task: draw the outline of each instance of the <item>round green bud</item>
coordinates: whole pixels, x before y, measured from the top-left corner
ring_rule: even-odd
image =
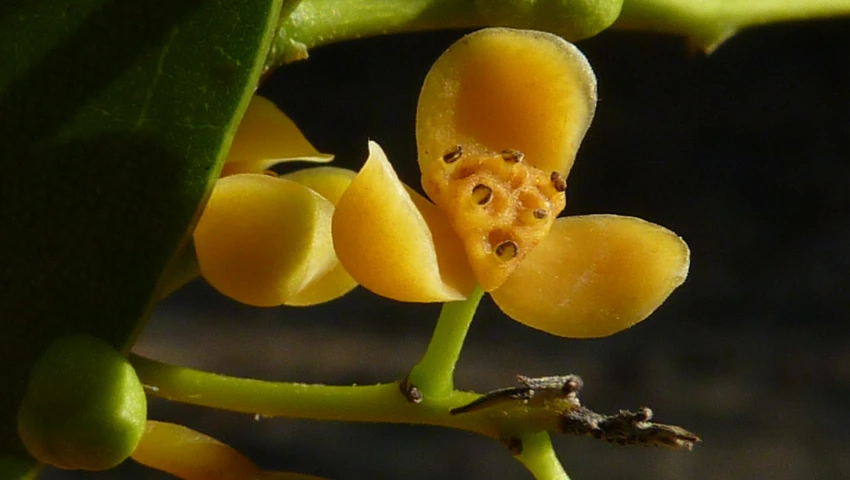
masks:
[[[32,369],[26,391],[18,413],[18,433],[30,454],[38,461],[64,469],[105,470],[118,465],[134,451],[145,429],[146,415],[146,399],[143,387],[130,363],[108,343],[101,339],[84,335],[72,335],[56,341],[43,353]]]
[[[476,9],[489,25],[539,30],[550,32],[572,41],[594,36],[611,25],[619,15],[624,0],[475,0]]]

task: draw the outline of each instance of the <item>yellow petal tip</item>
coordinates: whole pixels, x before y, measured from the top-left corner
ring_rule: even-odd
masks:
[[[494,300],[507,315],[524,324],[560,336],[580,338],[604,337],[634,325],[649,316],[687,277],[690,257],[689,249],[682,239],[667,229],[637,218],[612,215],[591,215],[563,218],[556,221],[551,233],[526,259],[501,287],[492,293]]]
[[[225,163],[222,170],[222,177],[240,173],[259,173],[278,163],[290,160],[300,160],[323,163],[333,160],[333,155],[319,152],[304,136],[292,120],[281,111],[268,99],[258,96],[253,96],[235,134]]]
[[[424,174],[428,170],[428,164],[439,161],[445,150],[460,144],[471,155],[490,155],[510,148],[524,153],[526,163],[547,173],[554,171],[566,176],[595,112],[596,98],[596,80],[589,62],[576,47],[555,35],[542,32],[501,28],[491,28],[474,32],[454,44],[437,60],[427,76],[420,94],[417,112],[417,141],[420,165]],[[430,196],[434,199],[428,185],[423,185]]]

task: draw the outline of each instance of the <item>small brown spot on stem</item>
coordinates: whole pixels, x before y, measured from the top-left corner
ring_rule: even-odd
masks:
[[[442,158],[445,163],[450,164],[460,159],[463,154],[463,150],[461,145],[457,145],[443,154]]]
[[[424,397],[417,387],[413,385],[410,381],[409,377],[405,377],[402,381],[399,382],[399,387],[401,392],[409,403],[418,404],[422,402]]]
[[[474,202],[480,205],[485,205],[491,201],[492,197],[492,189],[487,186],[482,184],[478,184],[473,188],[472,193],[472,198]]]
[[[506,240],[497,245],[495,249],[495,253],[497,257],[501,260],[506,261],[510,260],[516,257],[518,252],[518,245],[514,241],[510,240]]]
[[[552,184],[556,190],[556,191],[560,192],[564,192],[566,189],[566,180],[557,172],[552,172],[550,177]]]

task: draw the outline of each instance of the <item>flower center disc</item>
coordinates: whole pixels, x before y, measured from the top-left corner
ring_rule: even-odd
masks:
[[[447,150],[440,161],[430,163],[433,167],[423,174],[423,184],[427,183],[426,191],[433,192],[432,199],[447,215],[455,231],[462,240],[476,278],[484,291],[491,291],[500,286],[526,255],[546,236],[555,219],[565,206],[565,181],[557,172],[546,172],[523,162],[523,153],[516,150],[506,149],[498,153],[467,153],[461,144]]]

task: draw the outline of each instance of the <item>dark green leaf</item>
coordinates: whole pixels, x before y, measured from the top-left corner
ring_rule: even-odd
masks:
[[[5,0],[0,7],[0,187],[0,379],[0,453],[22,453],[15,426],[15,415],[32,363],[54,338],[72,333],[86,333],[103,338],[126,352],[150,311],[162,273],[184,241],[226,151],[236,123],[256,85],[280,9],[281,0],[136,0]]]

